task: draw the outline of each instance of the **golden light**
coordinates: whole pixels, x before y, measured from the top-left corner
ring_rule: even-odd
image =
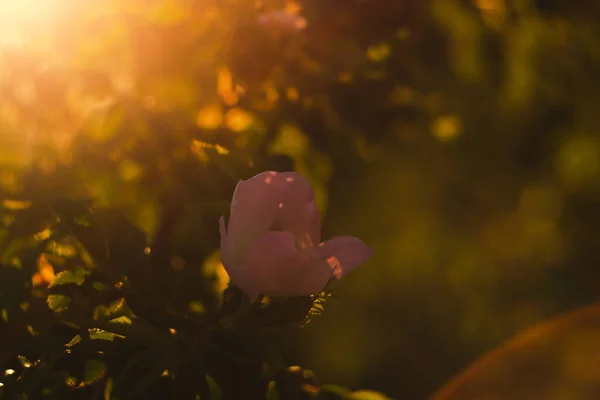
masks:
[[[461,121],[457,115],[444,115],[437,118],[433,121],[432,127],[433,135],[439,140],[443,142],[448,142],[456,138],[459,134],[461,130]]]
[[[56,21],[63,10],[64,4],[62,0],[0,0],[0,43],[19,44],[26,40],[33,34],[41,32],[48,29]]]
[[[2,0],[0,3],[0,18],[10,21],[14,21],[14,19],[22,20],[35,20],[44,19],[47,15],[52,13],[53,9],[53,3],[57,2],[54,0],[21,0],[17,2],[10,0]]]

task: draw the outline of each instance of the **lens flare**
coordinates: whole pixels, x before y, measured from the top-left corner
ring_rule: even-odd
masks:
[[[61,10],[62,0],[0,0],[0,44],[20,44],[31,36],[49,29],[57,20]]]
[[[9,0],[0,0],[0,21],[14,24],[21,22],[45,21],[52,17],[57,8],[57,0],[21,0],[17,1]]]

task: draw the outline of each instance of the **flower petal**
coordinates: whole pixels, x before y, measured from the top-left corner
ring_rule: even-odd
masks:
[[[227,227],[228,235],[228,250],[231,254],[233,258],[239,258],[241,252],[262,234],[268,231],[278,211],[278,205],[279,201],[278,188],[270,185],[274,177],[277,173],[272,171],[268,171],[257,175],[245,181],[240,181],[236,187],[233,196],[230,213],[230,219]]]
[[[279,231],[270,231],[262,236],[251,245],[242,259],[242,265],[231,278],[235,284],[253,299],[258,294],[274,296],[298,296],[314,294],[322,290],[332,276],[332,270],[324,260],[315,259],[312,251],[297,251],[295,244],[295,237],[291,232]]]
[[[316,247],[320,241],[320,218],[318,210],[314,203],[314,194],[309,182],[300,174],[293,172],[286,172],[278,176],[281,184],[285,184],[281,201],[278,205],[279,210],[271,230],[286,231],[291,231],[296,237],[296,244],[299,249],[304,249],[310,247]]]
[[[286,200],[281,202],[279,205],[280,210],[270,230],[279,231],[288,231],[294,233],[296,240],[296,247],[299,249],[316,248],[320,242],[320,217],[319,212],[313,201],[307,204],[303,202],[299,202],[298,199],[286,195]]]
[[[277,175],[277,178],[282,185],[285,182],[288,186],[286,187],[287,193],[293,197],[299,199],[304,205],[314,200],[314,194],[311,186],[307,179],[299,173],[291,171],[292,172],[284,172]]]
[[[309,224],[308,233],[312,242],[313,247],[318,247],[320,243],[321,239],[321,227],[320,214],[319,212],[314,201],[306,205],[306,220]]]
[[[259,237],[270,230],[277,218],[279,227],[275,230],[285,230],[292,231],[298,235],[308,230],[302,225],[306,223],[303,211],[305,205],[313,201],[314,196],[309,183],[305,178],[294,172],[279,173],[272,171],[268,171],[259,174],[245,181],[240,181],[234,192],[231,208],[231,215],[228,227],[228,234],[229,250],[234,258],[239,258],[248,246]]]
[[[333,270],[333,274],[336,279],[340,279],[353,269],[367,260],[373,254],[373,249],[357,238],[348,236],[337,236],[321,244],[317,251],[321,258],[325,259]]]

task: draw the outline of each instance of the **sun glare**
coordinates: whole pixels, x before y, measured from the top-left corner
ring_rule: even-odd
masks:
[[[52,17],[57,7],[57,0],[21,0],[17,1],[13,0],[0,0],[0,19],[3,23],[8,22],[16,23],[21,22],[37,22],[47,20]]]
[[[9,43],[13,42],[17,43],[24,40],[29,36],[49,28],[52,23],[56,21],[60,11],[62,0],[0,0],[0,42]]]

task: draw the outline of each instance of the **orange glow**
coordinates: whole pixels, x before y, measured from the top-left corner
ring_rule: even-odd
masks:
[[[47,29],[49,25],[56,21],[61,13],[63,4],[61,0],[0,0],[0,43],[20,44],[22,42],[32,34]]]
[[[32,275],[32,284],[35,286],[46,285],[51,283],[56,278],[54,268],[47,259],[45,255],[41,255],[38,260],[38,272]]]

